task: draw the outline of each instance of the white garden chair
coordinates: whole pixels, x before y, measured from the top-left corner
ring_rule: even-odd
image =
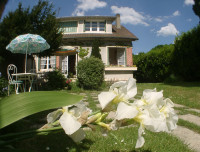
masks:
[[[15,90],[16,94],[19,94],[18,90],[20,85],[21,90],[23,91],[24,87],[23,81],[18,80],[16,75],[15,77],[13,74],[17,74],[17,68],[14,64],[10,64],[10,66],[9,64],[7,68],[8,82],[8,97],[10,93],[10,85],[14,85],[15,86]],[[22,88],[23,85],[23,90]]]

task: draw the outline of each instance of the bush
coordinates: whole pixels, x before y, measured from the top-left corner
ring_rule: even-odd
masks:
[[[90,58],[86,58],[82,60],[78,63],[77,70],[77,76],[79,85],[85,89],[99,89],[104,80],[104,66],[103,61],[97,58],[91,57]]]
[[[4,96],[8,94],[7,93],[8,82],[5,78],[1,77],[1,71],[0,74],[0,96]]]
[[[174,48],[173,61],[173,65],[175,65],[173,68],[174,73],[178,76],[182,77],[184,80],[189,81],[199,81],[200,79],[200,25],[185,33],[182,33],[180,36],[176,37]]]
[[[61,72],[60,70],[56,69],[56,70],[46,73],[45,78],[47,82],[43,85],[43,89],[47,90],[51,90],[64,89],[66,84],[66,80],[64,76]]]
[[[134,74],[138,82],[162,82],[171,75],[171,67],[172,55],[174,46],[172,45],[160,45],[158,46],[157,46],[147,53],[141,53],[135,57],[134,55],[134,63],[138,68],[138,69]]]

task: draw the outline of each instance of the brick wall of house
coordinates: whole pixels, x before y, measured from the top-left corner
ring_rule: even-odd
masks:
[[[58,56],[56,56],[56,68],[58,68],[59,70],[60,66],[60,57]]]
[[[132,47],[130,47],[126,49],[127,61],[127,66],[132,66],[133,65],[132,52]]]

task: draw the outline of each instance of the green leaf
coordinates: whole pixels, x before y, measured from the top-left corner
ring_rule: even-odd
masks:
[[[41,111],[52,109],[61,107],[74,104],[82,100],[83,96],[74,95],[66,93],[67,92],[57,91],[34,91],[32,92],[21,93],[17,95],[15,94],[14,94],[8,97],[3,98],[0,102],[0,129],[25,117]]]

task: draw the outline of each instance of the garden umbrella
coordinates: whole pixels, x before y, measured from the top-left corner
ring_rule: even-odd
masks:
[[[38,53],[39,53],[50,48],[49,44],[46,41],[46,40],[39,35],[35,34],[23,34],[18,36],[9,43],[9,45],[5,48],[13,53],[19,53],[26,54],[25,67],[25,72],[26,74],[27,60],[27,54]]]

